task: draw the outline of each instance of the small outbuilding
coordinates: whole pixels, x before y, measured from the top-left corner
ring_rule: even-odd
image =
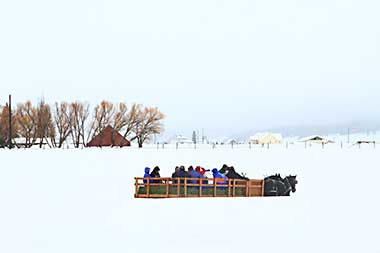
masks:
[[[311,136],[305,137],[299,140],[299,142],[301,142],[313,144],[323,144],[334,143],[334,141],[330,140],[319,135],[313,135]]]
[[[259,144],[263,145],[264,144],[281,144],[282,140],[282,135],[278,133],[273,133],[268,132],[264,133],[257,133],[253,136],[250,137],[250,143],[255,144]]]
[[[130,141],[126,140],[120,133],[110,126],[107,126],[87,144],[87,147],[111,147],[115,146],[120,147],[131,146]]]

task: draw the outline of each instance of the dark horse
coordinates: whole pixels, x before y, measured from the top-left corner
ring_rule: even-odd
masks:
[[[296,180],[296,176],[288,176],[284,178],[283,178],[278,174],[264,178],[264,196],[290,196],[290,192],[295,192],[296,190],[296,184],[299,182]]]

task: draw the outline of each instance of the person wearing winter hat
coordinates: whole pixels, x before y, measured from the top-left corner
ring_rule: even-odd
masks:
[[[214,168],[212,171],[214,179],[215,179],[217,185],[218,184],[228,184],[228,179],[225,175],[218,172],[218,169]]]
[[[150,174],[151,177],[154,178],[159,178],[161,177],[159,172],[160,170],[160,169],[157,165]],[[153,180],[150,182],[155,183],[160,183],[160,180]]]
[[[203,175],[207,172],[205,171],[210,171],[208,170],[207,170],[200,166],[197,166],[195,170],[202,175]]]
[[[144,170],[145,174],[144,173],[144,178],[151,178],[150,172],[150,168],[148,167],[147,166]],[[143,180],[144,184],[146,184],[148,180]]]

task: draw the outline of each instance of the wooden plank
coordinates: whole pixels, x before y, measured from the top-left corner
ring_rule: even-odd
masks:
[[[213,196],[216,197],[216,181],[214,177],[213,185],[214,189],[213,187]]]
[[[199,180],[199,194],[198,192],[199,197],[202,197],[202,180]]]
[[[147,178],[147,195],[149,198],[150,192],[150,178]]]
[[[180,181],[178,177],[177,180],[177,196],[180,197]]]
[[[135,198],[136,196],[137,194],[138,196],[138,180],[139,179],[135,178]]]
[[[166,195],[168,198],[169,192],[169,180],[166,180]]]
[[[185,178],[184,181],[184,197],[187,197],[187,178]]]
[[[236,195],[236,181],[237,180],[233,179],[233,189],[232,196],[235,197]]]
[[[231,197],[231,180],[228,180],[228,195],[226,196]]]

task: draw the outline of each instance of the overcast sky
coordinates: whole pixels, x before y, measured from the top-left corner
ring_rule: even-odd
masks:
[[[4,104],[8,94],[12,93],[16,103],[28,99],[35,101],[43,95],[48,102],[79,100],[89,101],[93,105],[103,99],[114,101],[136,102],[159,107],[167,116],[165,127],[168,132],[181,133],[191,136],[192,130],[204,128],[206,133],[211,136],[291,126],[344,124],[362,120],[378,122],[380,111],[378,99],[380,92],[380,25],[380,1],[352,0],[321,0],[317,1],[301,0],[226,1],[195,0],[191,1],[169,0],[145,0],[140,1],[112,0],[21,1],[14,0],[0,2],[0,103]]]

